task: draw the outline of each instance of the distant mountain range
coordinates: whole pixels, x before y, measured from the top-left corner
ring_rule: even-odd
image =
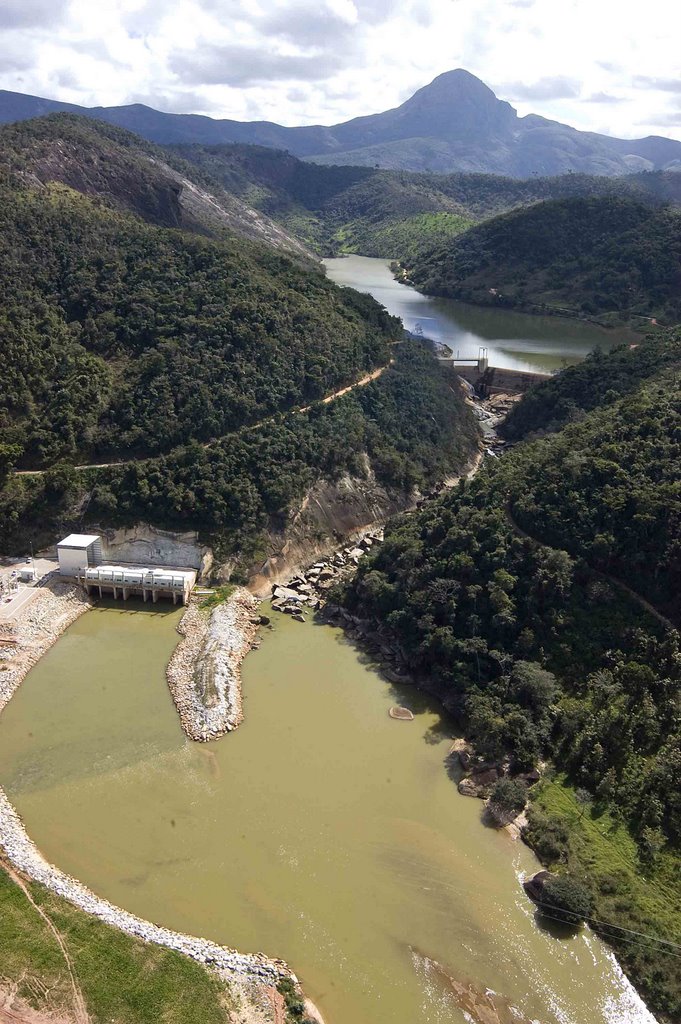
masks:
[[[164,113],[140,104],[91,108],[0,90],[0,122],[20,121],[59,111],[85,115],[118,125],[157,143],[200,143],[206,145],[238,142],[283,149],[297,156],[318,163],[365,166],[444,173],[458,171],[494,173],[518,178],[563,174],[571,171],[610,176],[645,170],[681,170],[681,142],[657,136],[634,140],[624,140],[580,130],[533,114],[521,118],[509,103],[499,100],[483,82],[461,68],[440,75],[397,108],[330,126],[304,126],[290,128],[266,121],[243,122],[196,115]]]

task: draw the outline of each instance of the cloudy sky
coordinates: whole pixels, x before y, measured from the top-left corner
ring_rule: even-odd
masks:
[[[681,139],[681,4],[674,0],[452,0],[0,0],[0,87],[90,106],[143,102],[163,110],[245,119],[267,119],[286,124],[332,123],[396,106],[439,73],[461,66],[477,75],[523,114],[534,112],[590,130],[632,138],[654,133]]]

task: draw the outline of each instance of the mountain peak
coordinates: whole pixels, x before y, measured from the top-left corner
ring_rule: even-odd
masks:
[[[520,177],[563,174],[569,171],[603,175],[619,175],[641,170],[681,168],[681,142],[662,138],[623,140],[579,130],[533,114],[519,118],[515,109],[472,73],[458,67],[438,75],[399,106],[380,113],[360,116],[337,125],[286,127],[269,122],[246,122],[160,112],[144,105],[88,108],[0,90],[0,122],[23,120],[56,111],[88,115],[131,130],[153,142],[213,145],[229,143],[246,143],[281,149],[315,162],[447,173],[454,171],[494,173]]]
[[[397,109],[406,120],[414,120],[419,129],[415,134],[429,136],[433,135],[451,139],[467,139],[483,130],[488,132],[508,127],[517,117],[516,111],[507,102],[499,100],[491,89],[470,72],[459,68],[440,74],[430,83],[420,89]]]
[[[417,93],[427,91],[432,93],[445,92],[457,93],[476,90],[481,94],[487,94],[496,98],[492,90],[480,79],[470,72],[462,68],[457,68],[439,74],[428,84],[420,89]]]

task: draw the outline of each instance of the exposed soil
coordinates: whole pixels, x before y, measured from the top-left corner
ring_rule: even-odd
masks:
[[[3,858],[2,867],[15,884],[21,889],[29,903],[44,922],[52,934],[61,951],[71,984],[73,1004],[73,1010],[72,1015],[69,1019],[75,1024],[90,1024],[90,1019],[82,992],[78,984],[73,965],[65,942],[61,934],[49,916],[34,900],[28,887],[19,873],[13,869],[10,863]],[[5,1011],[8,1013],[20,1011],[11,1009]],[[17,1006],[22,1002],[18,1001]]]

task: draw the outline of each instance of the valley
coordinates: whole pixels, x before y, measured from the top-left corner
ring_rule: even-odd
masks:
[[[489,987],[499,994],[500,1022],[513,1006],[526,1018],[554,1024],[565,1019],[652,1024],[652,1018],[618,970],[610,954],[591,933],[561,941],[538,927],[518,879],[536,868],[531,851],[480,823],[480,804],[457,795],[455,768],[448,754],[458,727],[438,706],[412,688],[386,683],[336,628],[272,613],[274,630],[263,629],[261,648],[248,656],[243,667],[245,720],[236,732],[205,746],[190,743],[182,732],[164,680],[164,665],[177,639],[178,611],[103,603],[79,619],[32,673],[0,718],[0,781],[45,857],[106,899],[157,924],[253,951],[285,956],[328,1022],[348,1020],[459,1022]],[[440,963],[462,988],[458,996],[429,973],[415,951]],[[407,703],[417,716],[413,723],[393,722],[387,711],[394,702]],[[581,985],[571,983],[576,966]]]
[[[554,1024],[676,1024],[681,1018],[679,843],[681,839],[679,596],[681,589],[681,306],[680,142],[601,137],[513,110],[472,75],[447,73],[394,110],[323,129],[240,124],[137,108],[97,108],[98,122],[76,108],[29,120],[34,97],[1,96],[0,152],[0,554],[13,557],[48,548],[65,533],[141,534],[135,550],[154,552],[148,537],[196,551],[205,571],[185,624],[196,634],[177,651],[179,615],[169,607],[100,601],[60,637],[58,600],[38,661],[0,716],[0,825],[11,828],[0,898],[12,931],[0,925],[0,1012],[57,1014],[55,1024],[151,1024],[159,1019],[241,1024],[327,1023]],[[242,688],[219,723],[203,652],[212,610],[228,620],[236,585],[262,597],[310,565],[344,548],[346,573],[327,573],[325,615],[279,613],[239,589],[241,619],[229,622],[233,678],[245,651]],[[550,376],[505,407],[497,444],[485,439],[472,391],[434,357],[440,349],[502,369]],[[522,890],[543,864],[580,913]],[[0,671],[12,673],[17,636],[2,632]],[[369,527],[385,539],[347,550],[348,541]],[[58,935],[59,956],[40,945]],[[200,723],[193,701],[203,685]]]

